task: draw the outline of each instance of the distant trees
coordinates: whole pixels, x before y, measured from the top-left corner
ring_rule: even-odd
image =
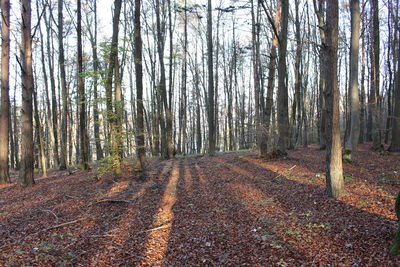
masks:
[[[27,134],[29,100],[33,102],[33,151],[37,168],[54,167],[64,169],[73,164],[81,164],[85,170],[92,159],[115,158],[119,164],[124,157],[138,158],[137,170],[142,170],[145,157],[150,155],[167,159],[176,154],[208,153],[212,155],[218,151],[258,148],[262,157],[285,155],[289,149],[317,141],[323,150],[328,144],[331,175],[335,173],[338,134],[342,133],[348,159],[356,160],[357,142],[372,141],[374,149],[382,149],[382,141],[389,145],[391,151],[399,151],[399,107],[398,4],[391,0],[382,4],[372,0],[363,5],[358,0],[350,1],[350,9],[341,9],[342,13],[351,12],[351,24],[339,23],[340,33],[344,33],[351,28],[351,36],[342,34],[334,41],[335,30],[331,27],[330,39],[328,43],[328,16],[334,3],[323,0],[295,0],[291,6],[288,0],[254,0],[245,5],[208,2],[203,6],[190,1],[161,0],[139,1],[113,0],[112,33],[105,32],[102,22],[98,19],[97,0],[47,0],[33,4],[35,26],[31,27],[37,34],[33,53],[34,85],[31,96],[29,72],[20,71],[19,65],[23,66],[23,57],[9,59],[17,72],[13,76],[6,70],[7,52],[15,46],[7,45],[7,23],[3,22],[1,119],[0,138],[8,141],[0,142],[0,181],[6,182],[9,165],[16,168],[25,164],[22,133]],[[18,96],[22,76],[26,90],[33,99]],[[6,1],[2,1],[2,21],[7,20]],[[386,23],[379,23],[379,12],[388,12]],[[337,66],[336,81],[331,77],[333,64]],[[77,18],[70,20],[66,17],[74,13],[76,5]],[[9,76],[17,78],[10,81],[12,89],[6,89]],[[9,35],[12,43],[20,31]],[[338,55],[335,63],[327,53]],[[17,22],[24,26],[26,22],[19,18]],[[20,41],[15,40],[16,52]],[[336,105],[341,113],[336,116]],[[380,30],[389,34],[380,36]]]

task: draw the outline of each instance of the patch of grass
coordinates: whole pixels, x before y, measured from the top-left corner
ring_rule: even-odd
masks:
[[[350,174],[345,174],[343,175],[344,179],[345,182],[349,182],[352,181],[352,175]]]

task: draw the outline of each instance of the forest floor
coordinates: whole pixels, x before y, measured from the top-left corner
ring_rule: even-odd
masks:
[[[291,151],[287,158],[272,160],[259,159],[254,152],[239,152],[220,154],[213,157],[181,157],[165,161],[154,160],[149,162],[144,172],[138,177],[129,165],[124,168],[124,175],[119,179],[103,178],[97,181],[95,171],[87,172],[76,170],[71,174],[64,171],[50,171],[48,178],[36,178],[37,185],[30,188],[19,188],[13,185],[0,186],[0,266],[19,266],[23,265],[36,266],[161,266],[235,266],[239,265],[274,266],[400,266],[400,257],[388,257],[388,249],[397,226],[393,208],[397,193],[400,188],[400,153],[384,155],[372,151],[366,146],[361,146],[357,163],[344,164],[347,195],[337,199],[328,198],[325,193],[325,153],[314,146]]]

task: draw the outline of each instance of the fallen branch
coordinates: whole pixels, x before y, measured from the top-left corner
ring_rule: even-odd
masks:
[[[170,227],[171,226],[173,225],[170,223],[166,223],[168,224],[165,224],[161,226],[150,229],[143,231],[141,232],[150,232],[159,230]]]
[[[46,231],[54,229],[65,226],[76,223],[82,221],[89,219],[91,217],[85,217],[87,218],[82,218],[75,220],[67,222],[54,226],[51,227],[44,230],[42,231]]]
[[[287,172],[290,171],[296,167],[296,165],[293,165],[293,166],[285,171],[283,172]],[[278,175],[273,179],[276,179],[280,177],[281,175],[282,177],[282,173]]]
[[[59,220],[58,216],[52,211],[50,210],[45,209],[41,209],[40,211],[52,213],[51,214],[55,217],[57,223]]]

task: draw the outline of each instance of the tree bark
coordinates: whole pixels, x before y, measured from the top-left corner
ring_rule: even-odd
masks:
[[[380,97],[379,92],[380,84],[379,86],[380,78],[379,62],[380,58],[379,54],[380,52],[380,48],[379,17],[379,5],[378,1],[371,1],[372,23],[371,28],[372,38],[371,61],[371,102],[372,124],[372,139],[373,143],[372,148],[376,150],[382,149],[381,139],[380,122]]]
[[[213,54],[212,31],[212,9],[211,0],[208,0],[207,13],[207,50],[208,82],[208,125],[209,131],[208,135],[209,147],[208,151],[209,155],[215,155],[215,128],[214,97],[214,92],[213,69]]]
[[[397,41],[397,50],[395,47],[395,60],[397,60],[397,75],[395,75],[394,96],[394,108],[392,122],[392,131],[391,144],[388,150],[395,152],[400,152],[400,59],[399,44]],[[400,29],[398,19],[395,22],[395,34],[398,36],[396,40],[400,40]],[[397,2],[396,10],[396,14],[398,14],[399,5]]]
[[[279,36],[280,43],[279,44],[278,76],[278,94],[277,98],[278,118],[278,131],[279,133],[278,146],[277,150],[279,155],[287,155],[286,149],[288,148],[289,142],[289,129],[288,106],[288,89],[285,82],[287,73],[286,59],[287,49],[288,24],[289,10],[289,4],[288,0],[281,0],[281,30]]]
[[[67,168],[67,141],[68,135],[67,137],[68,129],[67,131],[68,109],[68,92],[66,80],[65,63],[64,49],[63,42],[63,0],[58,0],[58,34],[59,56],[59,63],[61,84],[62,104],[62,108],[61,131],[61,147],[60,164],[59,168],[62,170]]]
[[[21,3],[22,20],[21,39],[21,55],[22,95],[21,123],[22,125],[21,136],[21,155],[20,168],[18,180],[18,185],[25,187],[26,186],[31,186],[35,184],[34,177],[34,149],[32,108],[33,79],[32,60],[32,47],[31,24],[31,0],[22,0]]]
[[[350,58],[350,94],[351,116],[351,124],[350,135],[346,143],[346,147],[345,158],[348,160],[354,160],[355,155],[356,155],[360,129],[360,106],[359,99],[358,76],[359,45],[360,27],[360,7],[359,0],[353,0],[350,2],[351,14],[351,35]]]
[[[342,164],[339,116],[339,95],[337,69],[338,39],[338,0],[329,0],[327,4],[326,33],[327,40],[326,55],[326,67],[330,69],[326,76],[326,91],[325,95],[326,111],[326,183],[328,196],[336,198],[344,193],[344,184]]]
[[[0,183],[10,183],[9,166],[9,137],[10,115],[9,81],[9,73],[10,51],[10,4],[9,0],[1,0],[1,5],[2,27],[1,31],[2,41],[1,50],[2,48],[1,63],[1,92],[0,115]]]
[[[77,72],[79,100],[79,121],[80,143],[80,162],[82,170],[89,170],[89,139],[87,129],[86,106],[86,100],[85,87],[83,73],[83,68],[82,29],[81,24],[82,20],[81,9],[81,0],[77,0],[77,50],[78,48],[77,55],[78,67]]]
[[[142,171],[144,163],[145,157],[145,150],[144,127],[144,119],[143,96],[143,83],[142,48],[141,25],[141,15],[140,11],[141,7],[141,0],[135,0],[134,26],[134,53],[136,86],[136,90],[137,96],[136,100],[137,116],[137,132],[136,136],[137,152],[138,161],[136,167],[138,171]]]

